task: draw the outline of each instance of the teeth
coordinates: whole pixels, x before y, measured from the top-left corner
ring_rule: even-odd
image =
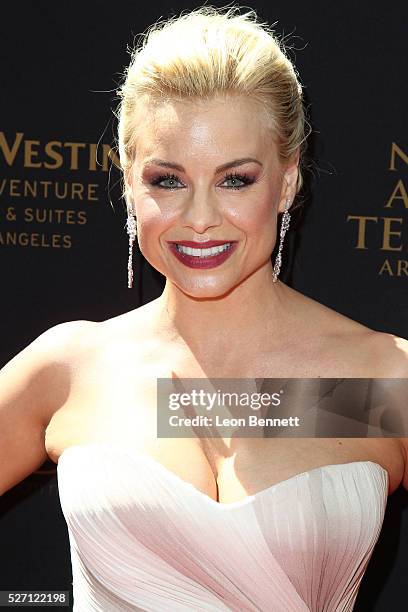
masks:
[[[226,244],[214,247],[203,249],[192,248],[177,244],[176,247],[179,252],[192,256],[200,257],[204,257],[213,256],[218,254],[230,248],[232,243],[224,243]]]

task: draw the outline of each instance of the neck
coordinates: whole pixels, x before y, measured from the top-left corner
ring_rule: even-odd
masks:
[[[232,355],[232,359],[242,359],[245,354],[249,355],[267,350],[273,345],[282,348],[282,342],[290,329],[290,288],[280,281],[272,283],[272,264],[262,267],[224,296],[213,298],[194,298],[180,290],[175,284],[167,280],[163,294],[156,300],[157,312],[157,323],[166,337],[172,340],[185,343],[198,359]],[[239,347],[239,354],[234,356],[234,347]]]

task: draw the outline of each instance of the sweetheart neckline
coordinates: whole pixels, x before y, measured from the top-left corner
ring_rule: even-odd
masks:
[[[369,460],[359,460],[347,462],[328,464],[309,469],[293,475],[259,491],[240,500],[233,502],[226,503],[215,500],[181,477],[152,456],[132,447],[124,447],[108,442],[89,442],[91,443],[75,444],[71,445],[65,448],[58,458],[57,467],[57,474],[60,461],[64,454],[71,450],[80,448],[85,449],[100,448],[107,449],[140,459],[148,461],[165,475],[181,485],[188,488],[206,500],[208,504],[213,504],[217,507],[226,509],[248,505],[257,498],[270,493],[280,486],[296,480],[317,471],[321,471],[338,467],[348,467],[366,464],[371,464],[382,471],[386,478],[386,498],[388,494],[388,484],[389,476],[388,472],[382,465],[377,462]]]

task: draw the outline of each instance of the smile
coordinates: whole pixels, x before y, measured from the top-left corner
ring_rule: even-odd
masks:
[[[234,241],[206,248],[197,248],[179,244],[177,243],[168,243],[169,248],[179,262],[185,266],[191,268],[199,269],[214,268],[220,266],[230,258],[237,248],[239,241]]]
[[[225,243],[224,245],[203,249],[197,248],[187,247],[183,245],[176,244],[176,249],[177,247],[178,252],[186,254],[191,256],[198,257],[208,257],[215,256],[227,250],[231,247],[232,243]]]

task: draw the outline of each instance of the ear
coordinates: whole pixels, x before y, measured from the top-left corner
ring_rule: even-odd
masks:
[[[282,212],[283,213],[285,209],[286,201],[290,199],[289,206],[292,204],[297,192],[297,185],[299,170],[300,149],[298,148],[291,160],[284,168],[281,193],[278,209],[278,213]]]

